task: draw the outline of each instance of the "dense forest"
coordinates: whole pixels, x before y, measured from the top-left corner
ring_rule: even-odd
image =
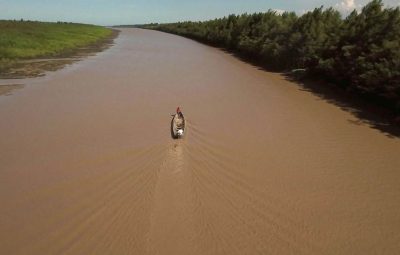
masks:
[[[385,8],[381,0],[373,0],[359,12],[355,10],[343,19],[339,12],[332,8],[325,9],[321,6],[299,17],[293,12],[278,13],[272,10],[262,13],[235,15],[203,22],[184,22],[165,24],[150,24],[143,27],[181,35],[234,51],[272,70],[282,71],[294,69],[305,69],[308,76],[323,77],[347,90],[374,100],[390,108],[400,115],[400,8]]]

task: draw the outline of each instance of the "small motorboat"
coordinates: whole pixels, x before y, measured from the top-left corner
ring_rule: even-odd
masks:
[[[183,137],[185,130],[185,119],[178,106],[177,113],[173,115],[172,114],[173,118],[171,122],[171,134],[174,139],[177,139]]]

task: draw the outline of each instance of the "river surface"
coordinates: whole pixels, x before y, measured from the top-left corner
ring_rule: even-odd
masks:
[[[184,38],[159,32],[135,29],[123,29],[112,48],[41,78],[0,82],[25,84],[25,87],[0,98],[0,254],[223,254],[400,254],[400,138],[391,137],[359,121],[355,116],[288,81],[281,75],[263,71],[224,52]],[[170,127],[171,116],[179,105],[187,119],[187,135],[181,140],[171,140]]]

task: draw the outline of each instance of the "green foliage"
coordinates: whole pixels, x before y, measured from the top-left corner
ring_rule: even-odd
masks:
[[[352,13],[344,22],[343,27],[346,32],[342,34],[336,50],[333,69],[338,76],[349,83],[349,85],[368,93],[377,94],[389,98],[397,98],[399,101],[400,93],[400,8],[392,9],[384,9],[381,1],[375,0],[363,8],[360,14]]]
[[[338,11],[331,9],[317,8],[299,17],[294,13],[279,14],[272,10],[262,13],[234,15],[204,22],[183,22],[167,24],[154,24],[144,27],[177,34],[222,47],[235,51],[272,69],[279,70],[288,70],[296,68],[306,68],[309,74],[317,75],[328,78],[343,87],[366,94],[371,98],[375,98],[400,112],[400,8],[385,9],[381,0],[373,0],[359,12],[354,11],[347,17],[343,19]]]
[[[105,38],[111,35],[112,31],[103,27],[91,25],[67,23],[60,22],[54,23],[26,21],[0,21],[0,62],[6,63],[16,59],[41,57],[46,56],[54,56],[81,47],[94,43],[101,39]]]

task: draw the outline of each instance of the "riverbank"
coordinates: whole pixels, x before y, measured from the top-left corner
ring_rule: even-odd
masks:
[[[360,118],[360,122],[364,123],[385,133],[390,137],[400,137],[400,114],[397,107],[391,102],[382,97],[377,96],[372,93],[365,93],[364,91],[349,87],[343,86],[339,84],[331,79],[327,79],[321,75],[307,73],[305,69],[297,69],[301,72],[296,73],[292,71],[279,70],[274,70],[267,66],[259,59],[252,57],[237,50],[224,47],[219,44],[200,38],[174,31],[159,29],[163,25],[153,24],[141,26],[120,26],[123,27],[134,27],[138,28],[158,31],[179,36],[193,40],[206,45],[220,49],[228,53],[242,61],[249,63],[267,72],[280,73],[289,81],[295,83],[305,90],[314,94],[320,98],[340,107],[345,110],[351,113],[358,118]]]
[[[64,23],[60,22],[56,23],[29,21],[0,21],[0,78],[6,79],[15,78],[23,78],[41,76],[47,71],[57,70],[68,64],[78,60],[83,57],[103,50],[109,46],[118,34],[118,30],[93,25],[70,23]]]
[[[202,22],[184,22],[164,24],[153,24],[143,25],[139,27],[175,34],[189,38],[214,46],[220,47],[250,62],[270,71],[286,72],[295,69],[303,69],[310,79],[321,78],[350,93],[356,98],[366,98],[370,104],[385,108],[389,111],[398,119],[400,115],[400,69],[398,60],[400,55],[399,47],[400,29],[393,20],[399,19],[399,8],[385,8],[381,1],[373,0],[362,9],[360,13],[355,12],[344,19],[339,12],[331,8],[326,9],[319,7],[300,16],[295,13],[286,12],[282,14],[272,10],[262,13],[235,15]]]

